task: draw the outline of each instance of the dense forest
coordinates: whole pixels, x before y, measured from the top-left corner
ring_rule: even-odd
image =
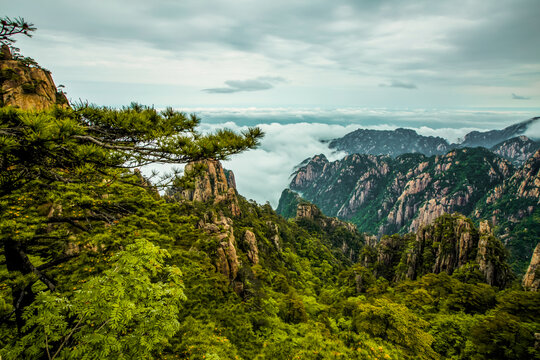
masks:
[[[415,233],[387,236],[379,240],[340,220],[327,217],[316,207],[306,202],[299,203],[288,221],[276,213],[269,204],[261,205],[246,199],[236,192],[233,174],[223,169],[219,161],[257,146],[263,134],[257,127],[238,134],[224,129],[207,135],[196,131],[201,119],[169,109],[162,111],[135,103],[117,110],[83,103],[69,106],[60,92],[44,109],[14,107],[12,101],[40,96],[40,83],[19,93],[12,91],[25,85],[25,76],[37,70],[34,64],[11,58],[4,46],[1,71],[3,93],[16,94],[3,100],[0,116],[0,359],[459,359],[540,359],[540,293],[526,290],[507,264],[508,251],[487,225],[478,226],[460,214],[444,215]],[[143,176],[138,168],[155,163],[188,164],[182,177],[176,172],[162,178]]]

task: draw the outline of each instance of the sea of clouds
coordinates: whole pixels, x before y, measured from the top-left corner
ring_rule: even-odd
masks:
[[[185,112],[195,112],[202,120],[199,130],[206,133],[225,128],[237,131],[245,130],[251,126],[259,126],[265,134],[259,147],[234,156],[223,163],[224,167],[234,171],[239,193],[247,198],[262,203],[269,202],[273,207],[277,206],[281,192],[287,188],[296,167],[304,160],[318,154],[324,154],[331,161],[342,158],[345,154],[328,148],[328,141],[340,137],[359,128],[379,130],[391,130],[401,127],[409,128],[424,136],[439,136],[451,142],[459,142],[467,132],[475,130],[483,131],[502,128],[527,119],[533,116],[530,112],[508,111],[489,112],[483,111],[399,111],[355,109],[345,109],[328,111],[318,109],[312,110],[254,109],[190,109]],[[540,136],[537,125],[529,135]]]

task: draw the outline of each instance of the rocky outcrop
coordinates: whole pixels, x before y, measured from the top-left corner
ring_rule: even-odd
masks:
[[[537,291],[540,287],[540,243],[538,243],[534,251],[531,259],[530,264],[524,277],[523,278],[522,284],[525,289],[533,291]]]
[[[484,277],[485,282],[493,286],[503,287],[508,281],[510,274],[509,268],[506,262],[506,252],[501,242],[494,236],[491,228],[487,222],[481,222],[479,229],[475,228],[471,220],[459,214],[445,215],[439,218],[431,225],[424,226],[417,231],[414,240],[409,242],[407,250],[401,258],[405,266],[395,274],[397,280],[405,278],[413,280],[428,273],[440,273],[444,272],[450,275],[463,266],[470,264],[475,264]]]
[[[307,223],[309,228],[318,228],[328,234],[331,242],[331,247],[338,248],[343,255],[352,262],[358,262],[359,252],[365,241],[365,236],[359,233],[355,225],[338,219],[338,218],[326,216],[314,205],[304,201],[297,205],[297,214],[295,220],[298,223]]]
[[[185,169],[186,177],[194,177],[194,184],[192,188],[183,189],[181,192],[182,198],[192,201],[207,202],[211,201],[215,204],[222,202],[227,203],[233,216],[239,216],[241,212],[238,201],[233,172],[224,170],[221,164],[218,160],[213,160],[209,159],[189,163]]]
[[[271,221],[267,221],[266,224],[269,230],[267,236],[268,239],[270,239],[278,251],[281,251],[282,246],[281,243],[280,233],[278,225]]]
[[[313,220],[317,217],[321,216],[322,213],[320,211],[315,205],[311,204],[298,204],[297,209],[296,218],[303,218]]]
[[[295,192],[289,189],[284,189],[280,197],[278,205],[276,209],[276,213],[287,219],[294,218],[296,217],[298,204],[299,204],[305,201]]]
[[[540,150],[537,150],[530,158],[507,179],[503,183],[498,185],[488,192],[485,202],[480,202],[474,211],[473,216],[479,219],[490,219],[491,223],[497,226],[497,235],[503,240],[519,267],[518,271],[525,272],[529,261],[540,236],[540,226],[538,226],[538,219],[540,215]]]
[[[512,162],[517,166],[519,166],[526,162],[540,147],[540,142],[534,141],[527,137],[523,135],[505,141],[494,146],[490,150],[502,157]]]
[[[477,230],[471,220],[460,214],[446,214],[435,220],[433,224],[421,227],[417,232],[404,235],[395,235],[383,237],[378,244],[369,243],[362,251],[362,265],[371,268],[375,276],[382,276],[389,280],[400,281],[406,279],[414,280],[429,273],[446,273],[451,275],[458,270],[475,272],[483,277],[485,282],[493,286],[504,287],[511,277],[509,267],[506,261],[507,254],[502,243],[494,236],[491,228],[487,222],[482,222]]]
[[[235,177],[233,171],[225,169],[224,168],[224,173],[227,180],[228,187],[231,188],[236,189],[236,184]]]
[[[218,241],[218,245],[216,249],[215,265],[218,272],[222,273],[224,275],[232,282],[236,279],[240,265],[237,254],[235,237],[231,219],[221,215],[212,214],[210,219],[207,217],[200,225],[203,230],[210,236]]]
[[[70,106],[64,93],[58,91],[55,85],[50,73],[42,68],[27,64],[22,61],[13,59],[7,47],[2,47],[2,54],[0,58],[0,106],[11,106],[26,110],[44,110],[56,105],[64,107]]]
[[[246,230],[243,237],[243,241],[247,248],[247,255],[252,264],[256,264],[255,265],[259,263],[259,252],[255,235],[251,230]]]
[[[326,230],[330,229],[334,229],[338,227],[342,227],[346,229],[351,232],[357,232],[356,226],[354,224],[346,222],[334,217],[326,217],[320,210],[317,206],[309,203],[302,203],[297,205],[296,219],[308,219],[317,222],[322,228]]]
[[[295,186],[300,187],[311,182],[320,177],[325,170],[326,166],[329,162],[324,154],[319,154],[310,159],[303,162],[307,161],[306,165],[298,169],[293,180]]]

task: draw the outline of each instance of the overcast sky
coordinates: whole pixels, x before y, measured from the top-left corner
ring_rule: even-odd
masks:
[[[275,0],[271,1],[229,0],[222,1],[186,0],[103,0],[84,1],[62,0],[35,0],[13,1],[2,0],[2,15],[23,17],[38,27],[33,39],[20,39],[17,43],[24,55],[30,56],[52,71],[57,84],[64,84],[70,99],[84,99],[103,105],[125,105],[132,101],[159,106],[192,107],[251,107],[328,108],[351,107],[403,109],[408,108],[540,108],[540,0],[442,1],[409,1]]]

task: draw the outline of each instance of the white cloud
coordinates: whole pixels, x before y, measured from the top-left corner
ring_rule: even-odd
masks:
[[[426,126],[422,126],[414,130],[419,134],[425,136],[436,136],[444,138],[451,143],[460,143],[466,134],[472,131],[477,131],[480,129],[471,127],[465,128],[445,128],[433,129]]]
[[[537,141],[539,141],[540,139],[540,121],[537,121],[529,127],[525,133],[526,136]]]
[[[331,160],[335,160],[343,156],[343,153],[336,153],[328,148],[321,140],[328,140],[342,136],[356,129],[357,125],[342,126],[317,123],[307,123],[285,124],[272,123],[258,125],[266,134],[259,148],[234,156],[231,160],[224,162],[224,166],[234,172],[239,192],[244,196],[255,200],[260,203],[268,201],[275,207],[279,199],[281,191],[287,187],[290,181],[289,177],[295,166],[305,159],[317,154],[323,153]],[[212,131],[219,128],[227,128],[238,131],[247,128],[239,126],[232,122],[220,124],[208,124],[200,126],[203,131]]]

